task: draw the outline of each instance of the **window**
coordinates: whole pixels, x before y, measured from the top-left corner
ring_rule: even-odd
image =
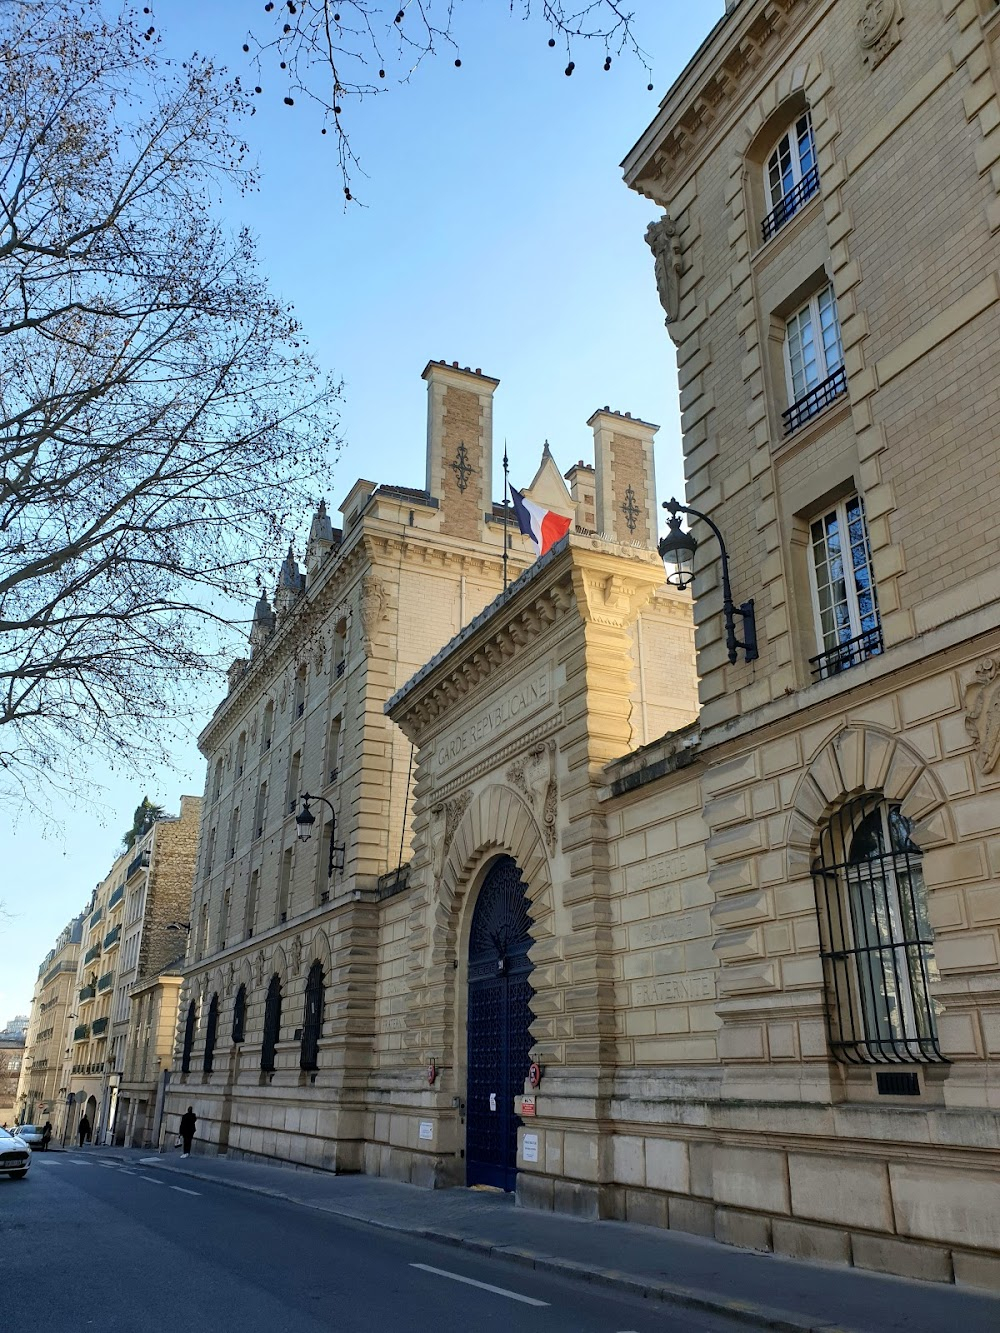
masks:
[[[306,688],[307,680],[307,666],[303,664],[299,666],[296,676],[295,688],[294,717],[298,718],[302,717],[305,709]]]
[[[269,984],[265,1003],[264,1026],[260,1065],[262,1071],[271,1072],[275,1069],[275,1049],[280,1036],[281,1008],[282,998],[280,977],[274,973]]]
[[[327,760],[328,782],[332,783],[338,779],[340,765],[340,752],[342,725],[342,715],[338,714],[331,722],[328,741]]]
[[[185,1027],[182,1051],[181,1072],[186,1073],[190,1072],[190,1063],[194,1040],[196,1021],[196,1003],[192,1000],[189,1004],[186,1017]]]
[[[285,921],[288,914],[290,902],[292,874],[292,865],[293,851],[289,847],[283,852],[279,876],[278,911],[278,918],[279,922]]]
[[[911,840],[911,822],[878,795],[866,795],[848,803],[826,824],[813,870],[819,907],[821,951],[827,988],[829,1032],[833,1056],[845,1063],[942,1062],[929,983],[936,971],[919,850]]]
[[[324,1005],[324,971],[321,963],[317,960],[312,965],[308,975],[305,996],[305,1004],[300,1052],[300,1068],[305,1071],[314,1071],[318,1069],[318,1059],[319,1043],[322,1032]]]
[[[218,1024],[219,1004],[218,993],[212,995],[206,1026],[206,1031],[203,1067],[204,1073],[211,1073],[213,1068],[214,1052],[216,1041]]]
[[[301,772],[302,753],[300,749],[292,756],[289,773],[289,778],[287,802],[287,813],[294,813],[298,806],[298,801]]]
[[[241,984],[235,997],[232,1030],[232,1042],[241,1043],[245,1040],[246,1008],[247,993],[245,984]]]
[[[271,748],[273,732],[274,708],[273,701],[269,701],[265,708],[263,716],[261,738],[261,747],[262,753],[267,752]]]
[[[252,937],[256,927],[256,921],[259,892],[260,873],[259,869],[255,869],[250,876],[246,908],[245,929],[246,938]]]
[[[242,732],[239,737],[236,756],[235,776],[238,778],[242,776],[244,771],[246,757],[247,739],[246,732]]]
[[[223,897],[219,923],[219,949],[225,948],[228,933],[231,909],[232,891],[231,887],[226,887]]]
[[[223,772],[223,761],[220,757],[216,762],[212,793],[212,801],[214,802],[218,800],[221,792]]]
[[[235,857],[239,838],[240,806],[236,806],[231,813],[230,821],[228,845],[227,850],[227,860],[231,860]]]
[[[832,286],[828,284],[786,321],[786,333],[784,347],[787,388],[791,406],[783,413],[784,431],[788,435],[819,412],[846,390],[846,378],[836,302]]]
[[[346,618],[342,618],[335,624],[333,643],[333,663],[334,677],[338,678],[344,674],[346,667],[347,637],[347,623]]]
[[[817,639],[822,651],[809,661],[816,679],[825,679],[880,653],[883,647],[876,591],[871,572],[871,559],[863,502],[860,496],[853,495],[810,523],[810,571]]]
[[[254,838],[259,838],[263,835],[267,804],[267,782],[262,782],[258,790],[254,819]]]
[[[767,160],[765,171],[765,192],[768,206],[771,210],[762,222],[762,235],[765,243],[818,191],[819,183],[815,146],[810,114],[807,109],[783,136]]]
[[[211,874],[215,857],[216,837],[216,830],[214,827],[210,829],[207,843],[203,868],[203,878],[207,879]]]

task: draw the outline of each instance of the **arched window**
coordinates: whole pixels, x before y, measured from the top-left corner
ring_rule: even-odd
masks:
[[[929,984],[935,968],[920,852],[911,839],[912,825],[897,806],[876,795],[865,795],[850,802],[833,816],[823,831],[813,870],[819,908],[821,951],[826,980],[831,1047],[836,1059],[849,1063],[942,1062]]]
[[[275,1050],[280,1034],[282,996],[280,976],[274,973],[269,984],[265,1003],[264,1026],[260,1065],[262,1071],[271,1072],[275,1067]]]
[[[212,995],[207,1019],[203,1067],[204,1073],[211,1073],[213,1068],[214,1052],[217,1035],[219,1007],[218,993]]]
[[[819,189],[819,179],[810,111],[806,109],[783,134],[767,159],[765,167],[765,195],[769,211],[762,224],[763,241],[768,241]]]
[[[192,1000],[189,1004],[186,1017],[182,1051],[181,1068],[182,1073],[190,1073],[190,1063],[194,1040],[197,1014],[196,1003]]]
[[[305,1071],[314,1071],[318,1069],[319,1043],[322,1031],[324,1008],[324,971],[321,963],[317,960],[311,966],[307,980],[300,1055],[300,1068]]]
[[[246,1012],[246,1000],[247,994],[245,985],[241,984],[235,996],[232,1030],[232,1043],[242,1043],[245,1038]]]

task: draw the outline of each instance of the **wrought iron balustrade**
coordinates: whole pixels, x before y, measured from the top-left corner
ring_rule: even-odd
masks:
[[[106,1031],[109,1021],[108,1017],[103,1017],[93,1021],[91,1028],[93,1036],[96,1037],[103,1035]]]
[[[98,908],[91,916],[88,929],[91,929],[99,923],[103,916],[103,908]]]
[[[839,644],[832,649],[809,659],[813,677],[817,680],[822,680],[841,673],[882,652],[884,648],[880,624],[861,634]]]
[[[116,889],[109,899],[107,906],[109,912],[114,909],[117,905],[121,903],[124,897],[124,884]]]
[[[90,1028],[89,1024],[79,1024],[74,1030],[74,1041],[77,1042],[83,1041],[88,1039],[90,1035]]]
[[[815,165],[802,178],[779,202],[765,218],[762,223],[762,239],[766,243],[819,189],[819,176],[818,169]]]
[[[148,868],[150,859],[148,850],[143,850],[130,862],[126,872],[126,882],[141,870]]]
[[[84,963],[85,965],[93,961],[99,957],[101,952],[101,944],[97,943],[88,950],[84,956]]]
[[[97,984],[97,989],[100,993],[110,988],[112,984],[114,975],[113,971],[108,971],[99,978]]]
[[[108,949],[117,944],[121,933],[121,924],[114,926],[105,936],[103,943],[104,949]]]
[[[846,369],[842,366],[800,398],[782,413],[785,436],[789,435],[843,394],[847,388]]]
[[[79,990],[79,999],[82,1003],[93,999],[96,994],[96,987],[93,985],[87,985]]]

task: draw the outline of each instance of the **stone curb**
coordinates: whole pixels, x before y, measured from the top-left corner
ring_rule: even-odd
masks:
[[[572,1260],[537,1254],[505,1244],[426,1227],[406,1225],[358,1215],[325,1203],[308,1200],[265,1186],[202,1174],[196,1170],[166,1163],[158,1156],[141,1159],[141,1164],[206,1182],[287,1202],[331,1214],[349,1222],[452,1246],[485,1256],[494,1256],[537,1270],[592,1283],[646,1299],[659,1299],[682,1308],[696,1309],[724,1315],[736,1321],[781,1333],[853,1333],[850,1329],[752,1302],[730,1299],[699,1290],[637,1277],[615,1270],[598,1268]]]

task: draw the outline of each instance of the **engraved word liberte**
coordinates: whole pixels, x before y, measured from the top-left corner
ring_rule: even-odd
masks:
[[[437,748],[436,759],[438,767],[442,768],[495,737],[514,721],[543,707],[549,702],[551,693],[549,672],[545,670],[511,687],[495,702],[444,738]]]

